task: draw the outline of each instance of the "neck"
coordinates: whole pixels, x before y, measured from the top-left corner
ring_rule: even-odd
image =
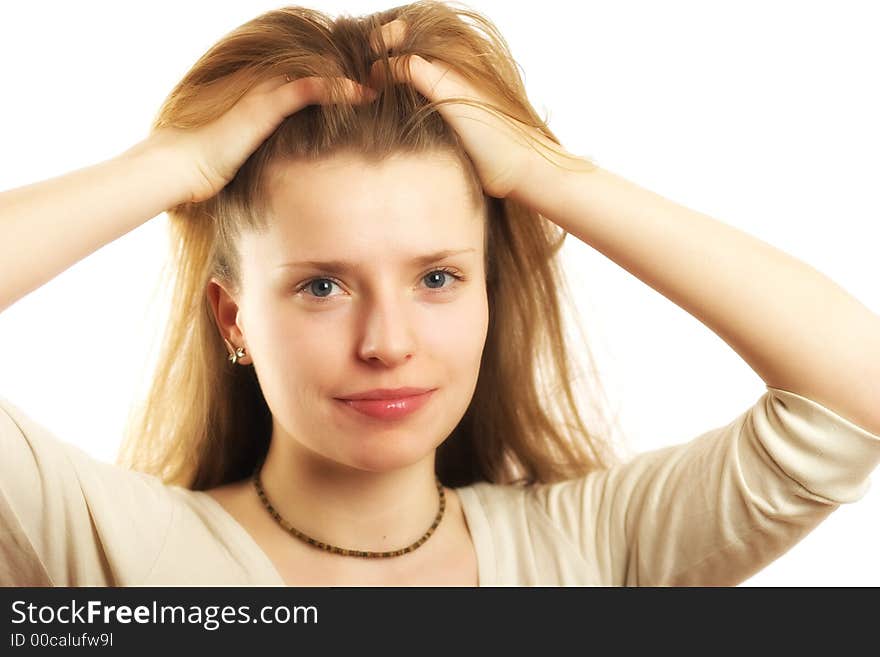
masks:
[[[331,461],[303,447],[291,439],[273,439],[259,477],[266,497],[281,517],[296,529],[319,541],[341,548],[366,551],[391,551],[405,548],[422,537],[436,518],[440,503],[434,472],[434,452],[424,459],[406,467],[380,472],[362,470]]]

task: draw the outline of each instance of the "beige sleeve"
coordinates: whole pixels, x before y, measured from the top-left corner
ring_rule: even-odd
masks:
[[[166,537],[171,518],[171,504],[162,484],[155,478],[96,460],[71,444],[61,441],[5,399],[0,398],[0,586],[115,586],[148,573]]]
[[[880,461],[880,438],[811,400],[784,390],[769,387],[756,403],[729,424],[709,431],[685,443],[643,453],[622,464],[569,481],[538,485],[533,491],[538,504],[584,553],[584,558],[597,563],[606,584],[632,586],[732,586],[744,581],[791,548],[841,504],[859,501],[870,488],[870,474]]]

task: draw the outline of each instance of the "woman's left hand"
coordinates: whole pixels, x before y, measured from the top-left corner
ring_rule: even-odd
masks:
[[[485,109],[461,103],[446,103],[437,107],[444,120],[451,125],[459,136],[473,163],[486,193],[497,198],[505,198],[520,187],[529,177],[532,167],[546,164],[546,160],[506,121]],[[405,82],[407,59],[412,86],[431,102],[453,97],[463,97],[492,103],[491,99],[476,90],[456,71],[441,62],[431,62],[415,54],[389,57],[394,82]],[[381,26],[385,45],[390,49],[400,43],[407,25],[400,18]],[[382,60],[377,60],[372,66],[369,84],[376,90],[380,90],[385,82],[383,75],[384,69]],[[540,143],[562,151],[560,146],[535,129],[520,123],[520,127]],[[374,39],[373,44],[378,57],[378,40]]]

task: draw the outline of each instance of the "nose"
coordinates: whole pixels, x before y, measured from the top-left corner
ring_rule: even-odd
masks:
[[[366,361],[380,361],[388,367],[399,365],[411,357],[414,351],[415,343],[406,301],[387,293],[366,303],[364,307],[363,333],[359,345],[359,357]]]

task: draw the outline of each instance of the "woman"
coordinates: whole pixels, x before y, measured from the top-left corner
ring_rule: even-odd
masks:
[[[196,63],[163,104],[149,138],[112,161],[62,179],[0,195],[3,225],[24,236],[3,260],[11,265],[0,291],[2,309],[94,249],[170,207],[176,270],[173,310],[152,391],[129,436],[120,467],[104,466],[55,441],[8,402],[3,402],[3,523],[7,531],[4,583],[51,584],[531,585],[538,584],[718,585],[738,583],[786,551],[841,503],[861,498],[880,455],[880,423],[875,402],[880,319],[817,272],[754,238],[652,194],[564,150],[529,104],[512,60],[492,24],[476,14],[425,1],[357,20],[291,8],[267,13],[230,33]],[[610,446],[585,427],[571,389],[554,257],[568,232],[589,244],[687,310],[727,341],[767,383],[768,392],[736,420],[686,443],[616,463]],[[65,190],[78,189],[80,220],[53,226]],[[794,292],[782,298],[758,279],[740,276],[744,266]],[[59,238],[48,248],[37,243],[42,220]],[[857,364],[864,376],[841,382],[840,363]]]

